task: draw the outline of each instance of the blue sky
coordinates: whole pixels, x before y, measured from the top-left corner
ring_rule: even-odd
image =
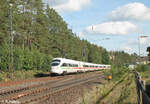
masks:
[[[146,47],[150,45],[150,41],[149,43],[150,37],[150,28],[149,30],[150,24],[150,4],[149,6],[150,1],[148,0],[44,0],[45,3],[49,3],[49,5],[55,9],[63,18],[67,23],[69,28],[71,28],[81,39],[85,39],[92,43],[96,44],[105,48],[109,51],[120,51],[122,50],[129,53],[135,53],[133,52],[139,53],[138,48],[138,43],[140,42],[140,51],[141,55],[146,55]],[[146,38],[139,38],[141,40],[139,41],[138,41],[138,37],[142,36],[143,35],[149,36]]]

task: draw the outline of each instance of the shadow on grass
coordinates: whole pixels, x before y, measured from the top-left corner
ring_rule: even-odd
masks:
[[[42,73],[38,73],[33,76],[37,78],[42,77],[47,77],[51,75],[49,74]]]

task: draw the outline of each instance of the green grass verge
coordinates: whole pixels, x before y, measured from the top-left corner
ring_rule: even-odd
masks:
[[[6,81],[8,81],[13,80],[11,81],[19,80],[30,79],[31,78],[44,77],[49,76],[50,73],[45,71],[37,70],[27,70],[29,71],[23,70],[19,70],[21,71],[15,71],[14,73],[6,72],[1,71],[0,74],[0,80],[1,82]]]

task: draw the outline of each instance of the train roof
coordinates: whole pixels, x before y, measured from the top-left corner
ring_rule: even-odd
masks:
[[[60,58],[55,58],[52,60],[64,60],[62,61],[66,62],[79,63],[81,63],[89,65],[106,65],[104,64],[97,64],[86,62],[73,60],[72,59]]]

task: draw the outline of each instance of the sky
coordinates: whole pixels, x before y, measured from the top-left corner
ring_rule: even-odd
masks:
[[[109,51],[123,51],[127,52],[131,54],[136,52],[139,56],[139,51],[141,56],[147,55],[146,49],[150,44],[150,28],[149,30],[150,24],[150,1],[148,0],[42,0],[46,3],[47,3],[53,8],[61,15],[68,25],[68,28],[72,29],[73,32],[82,39],[85,39],[89,41],[89,42],[105,48]]]

